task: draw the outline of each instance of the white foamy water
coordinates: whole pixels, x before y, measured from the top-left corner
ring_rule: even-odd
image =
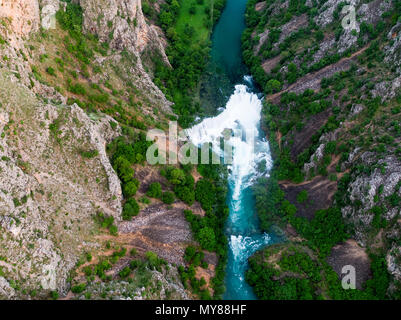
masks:
[[[270,155],[268,142],[264,139],[260,139],[258,129],[261,117],[262,103],[256,94],[249,92],[248,87],[244,85],[236,85],[234,93],[231,96],[225,108],[220,114],[215,117],[205,119],[200,123],[185,131],[194,145],[200,146],[206,143],[211,142],[213,146],[213,151],[221,157],[223,157],[225,152],[221,149],[220,142],[225,132],[231,132],[231,137],[225,142],[232,146],[233,150],[232,161],[228,168],[232,171],[230,177],[235,183],[233,198],[237,201],[244,183],[250,183],[256,177],[256,173],[257,164],[265,159],[268,170],[271,166],[272,161]],[[247,81],[251,81],[248,75]]]
[[[229,242],[230,249],[232,253],[234,262],[232,269],[233,274],[239,279],[237,285],[242,287],[245,279],[244,280],[245,271],[247,267],[248,258],[249,258],[258,250],[269,244],[271,240],[270,236],[266,233],[257,237],[244,236],[240,235],[231,235]]]
[[[206,119],[185,132],[195,146],[201,146],[205,143],[212,143],[213,151],[227,162],[227,152],[232,150],[232,160],[228,165],[229,171],[229,183],[230,193],[229,204],[230,212],[226,227],[226,232],[229,242],[229,257],[226,272],[226,297],[232,299],[255,298],[253,292],[245,280],[245,274],[248,264],[248,258],[255,252],[271,242],[269,234],[259,232],[258,221],[253,205],[252,196],[248,188],[260,175],[267,175],[272,165],[272,161],[268,142],[260,133],[259,127],[261,118],[262,102],[258,96],[250,91],[246,85],[237,85],[226,106],[219,115]],[[258,172],[258,165],[264,160],[267,168],[262,172]],[[246,75],[244,82],[252,86],[252,78]],[[221,146],[222,137],[225,137],[225,146]],[[230,148],[225,147],[229,144]]]
[[[271,239],[267,233],[265,233],[257,238],[253,237],[239,235],[235,236],[236,235],[231,235],[229,244],[231,249],[233,253],[234,259],[237,261],[245,261],[255,252],[260,248],[265,245],[269,243]],[[244,255],[244,252],[247,252],[247,255]]]

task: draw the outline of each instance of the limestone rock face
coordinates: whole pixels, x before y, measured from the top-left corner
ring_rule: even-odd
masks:
[[[385,47],[386,56],[385,57],[385,61],[390,64],[396,68],[396,72],[401,75],[401,22],[398,22],[390,31],[387,37],[393,41],[391,45]]]
[[[107,40],[111,38],[111,46],[121,49],[127,48],[142,53],[147,46],[158,46],[160,53],[164,55],[164,47],[160,40],[155,27],[146,23],[145,18],[142,12],[141,0],[113,0],[109,1],[87,0],[79,0],[84,12],[84,29],[88,32],[97,34],[101,40]]]
[[[379,188],[383,188],[379,197],[379,202],[395,193],[396,187],[401,180],[401,165],[398,159],[393,156],[389,156],[379,160],[377,164],[385,166],[385,170],[378,168],[374,169],[371,174],[360,174],[349,186],[348,191],[351,202],[359,201],[362,204],[358,210],[351,206],[347,206],[342,209],[343,216],[348,221],[353,224],[356,231],[357,239],[362,243],[366,243],[368,235],[366,231],[369,227],[374,217],[374,213],[370,210],[379,203],[375,198],[378,193]],[[357,159],[351,159],[354,161],[358,161],[368,166],[373,166],[376,158],[374,153],[365,152]],[[399,208],[394,208],[394,210],[389,210],[385,216],[386,219],[389,220],[400,214]]]
[[[0,272],[0,299],[13,299],[26,298],[32,290],[39,290],[38,299],[53,289],[64,295],[70,289],[67,279],[83,252],[100,246],[94,235],[99,231],[93,217],[98,212],[113,216],[118,225],[121,219],[122,203],[121,184],[106,154],[106,145],[121,134],[121,129],[114,119],[101,113],[89,114],[75,104],[67,106],[65,96],[45,82],[35,78],[32,71],[33,59],[26,48],[28,39],[35,36],[46,17],[65,7],[65,3],[58,0],[7,0],[0,3],[0,37],[6,42],[0,45],[0,56],[8,58],[0,63]],[[170,103],[152,81],[142,65],[141,54],[146,50],[156,50],[168,61],[164,53],[164,45],[156,27],[148,25],[142,13],[140,0],[91,1],[80,0],[83,10],[85,31],[98,34],[101,39],[109,39],[114,50],[111,55],[100,58],[119,61],[123,49],[130,51],[138,60],[127,73],[142,94],[157,107],[169,109]],[[96,156],[86,159],[82,152],[92,152]],[[39,51],[46,53],[46,48],[43,44]],[[25,291],[16,290],[16,283]]]
[[[81,6],[83,10],[83,27],[86,32],[98,35],[100,40],[110,42],[111,47],[120,50],[127,50],[134,54],[137,58],[136,72],[142,80],[143,86],[150,89],[157,100],[161,101],[161,104],[165,106],[165,110],[169,111],[172,103],[167,100],[161,91],[152,81],[150,77],[144,68],[142,61],[141,56],[146,50],[150,50],[154,54],[159,55],[166,64],[170,65],[169,61],[165,53],[166,42],[161,35],[161,30],[157,27],[147,23],[143,14],[141,0],[76,0]]]
[[[45,290],[58,290],[65,293],[67,289],[66,279],[71,268],[75,265],[80,253],[84,249],[83,242],[91,239],[91,233],[95,226],[92,216],[100,211],[113,216],[118,221],[121,215],[121,202],[122,194],[119,180],[110,164],[105,149],[106,143],[119,135],[119,129],[113,130],[109,124],[113,119],[107,117],[92,119],[76,105],[69,106],[46,104],[37,99],[35,95],[20,83],[16,83],[12,76],[1,70],[0,75],[1,101],[0,116],[0,131],[2,135],[0,142],[0,213],[1,243],[0,256],[8,258],[0,264],[8,279],[15,281],[27,279],[23,287],[33,289],[40,286]],[[0,279],[0,297],[14,297],[14,292],[10,290],[8,280]],[[96,150],[97,156],[89,161],[80,155],[80,147],[82,151]]]
[[[247,31],[254,39],[246,45],[247,50],[252,49],[267,77],[261,80],[263,86],[271,78],[282,82],[281,91],[266,96],[268,100],[279,108],[280,115],[271,114],[269,119],[277,124],[276,138],[280,149],[284,146],[290,149],[294,163],[302,162],[303,172],[307,179],[296,186],[283,182],[287,200],[296,206],[300,216],[304,209],[297,201],[294,193],[302,190],[311,191],[310,185],[320,183],[319,189],[335,180],[338,192],[323,200],[329,206],[341,207],[343,217],[352,237],[360,244],[373,250],[380,248],[386,251],[388,270],[397,280],[401,280],[401,253],[399,241],[401,234],[400,206],[399,201],[401,194],[401,168],[399,144],[399,111],[401,88],[401,22],[394,2],[390,0],[363,1],[359,0],[344,1],[340,0],[314,1],[307,0],[305,5],[314,9],[285,10],[276,23],[275,10],[288,1],[275,1],[267,10],[262,2],[257,3],[255,9],[259,14],[259,20],[249,22],[256,24]],[[295,111],[297,103],[282,101],[287,93],[303,94],[307,89],[325,95],[327,86],[335,90],[325,96],[332,102],[332,115],[326,110],[315,115],[297,118],[293,123],[286,117]],[[343,71],[349,71],[351,82],[357,79],[366,79],[366,83],[360,82],[360,87],[353,90],[336,84],[349,77]],[[329,141],[335,141],[337,145],[350,145],[338,154],[326,154],[324,149]],[[351,18],[352,8],[343,9],[343,5],[351,5],[355,11],[355,29],[347,28],[345,17]],[[322,183],[319,169],[323,159],[327,170],[326,184]],[[376,98],[378,105],[372,121],[367,114],[372,107],[369,102]],[[302,75],[296,80],[291,79],[290,64],[293,70],[302,70]],[[318,30],[319,34],[301,32],[299,41],[296,33],[307,26],[312,30]],[[330,130],[326,125],[331,116],[338,121]],[[290,123],[291,130],[286,133],[281,132],[285,124]],[[280,30],[279,36],[269,38],[273,30]],[[313,144],[307,141],[316,133]],[[333,82],[329,85],[322,79],[329,79]],[[292,40],[280,47],[285,39]],[[338,97],[348,97],[347,102]],[[314,201],[318,200],[322,197],[315,196]],[[309,15],[305,21],[305,11]],[[306,146],[314,146],[309,151]]]
[[[0,18],[5,18],[9,20],[11,24],[11,28],[17,36],[23,37],[27,36],[30,32],[38,30],[40,24],[39,11],[39,2],[36,0],[2,0],[0,7]]]

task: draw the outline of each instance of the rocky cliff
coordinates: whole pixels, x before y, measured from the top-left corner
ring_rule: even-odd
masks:
[[[376,297],[399,297],[399,247],[398,243],[400,206],[400,120],[401,88],[400,75],[400,1],[377,0],[360,2],[324,1],[250,1],[247,13],[248,28],[244,36],[244,56],[255,77],[266,93],[265,114],[265,127],[269,135],[276,159],[273,175],[284,194],[276,192],[274,205],[260,212],[262,217],[273,212],[280,212],[280,221],[291,224],[315,249],[317,254],[326,256],[325,261],[342,277],[340,265],[354,265],[363,279],[373,279],[358,287],[367,288],[364,292],[371,292],[374,281],[380,278],[385,288]],[[358,242],[360,254],[345,254],[349,249],[349,240]],[[373,276],[368,269],[371,262]],[[338,297],[333,290],[331,298]],[[324,237],[333,238],[330,243]],[[326,292],[324,296],[328,298],[331,294]]]
[[[95,1],[91,0],[72,1],[76,6],[57,0],[1,0],[0,5],[0,192],[0,299],[39,298],[66,296],[72,299],[71,287],[81,275],[77,267],[81,266],[83,256],[95,263],[122,247],[134,249],[139,247],[125,237],[108,236],[96,217],[103,216],[111,218],[127,237],[135,237],[136,229],[125,230],[121,227],[122,195],[121,184],[106,152],[106,145],[123,133],[120,124],[135,126],[132,132],[150,125],[164,126],[167,118],[171,116],[171,104],[151,79],[148,68],[142,61],[142,55],[147,51],[159,57],[169,66],[164,50],[166,43],[159,28],[146,21],[142,12],[140,0]],[[125,265],[115,264],[108,274],[116,275],[110,287],[117,288],[111,298],[125,298],[136,295],[147,298],[158,298],[189,298],[172,263],[182,263],[184,243],[192,243],[192,237],[182,210],[176,213],[177,221],[182,224],[184,237],[177,240],[181,247],[165,269],[149,270],[145,283],[120,282],[118,274]],[[161,256],[168,257],[170,248],[163,248],[163,243],[158,247],[142,245],[138,250],[142,260],[148,250],[158,249]],[[94,286],[91,290],[97,298],[104,298]],[[163,206],[162,214],[171,214],[171,208]],[[152,283],[159,285],[149,294]],[[158,235],[148,235],[150,241]],[[155,223],[152,219],[143,224]]]

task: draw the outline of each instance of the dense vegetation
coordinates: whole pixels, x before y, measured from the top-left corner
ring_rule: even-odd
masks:
[[[259,298],[269,300],[301,300],[324,299],[336,299],[340,300],[349,299],[364,300],[385,299],[387,296],[387,288],[389,284],[389,277],[387,273],[382,271],[386,266],[385,260],[382,256],[371,255],[372,263],[371,268],[374,277],[366,282],[364,290],[344,290],[339,281],[337,275],[324,259],[314,257],[312,252],[304,247],[293,245],[276,245],[258,253],[250,259],[250,268],[246,274],[247,280],[254,288],[255,292]],[[266,262],[269,259],[275,257],[275,266]]]
[[[125,136],[114,140],[114,141],[106,147],[110,155],[112,165],[121,181],[122,189],[125,200],[123,208],[122,216],[124,220],[130,220],[139,213],[140,207],[135,198],[132,197],[137,193],[140,183],[140,181],[134,177],[134,170],[132,166],[135,164],[144,164],[146,157],[146,152],[148,148],[152,143],[146,140],[146,136],[141,132],[135,132],[127,127]],[[152,194],[158,190],[152,190]]]
[[[193,96],[202,73],[209,57],[210,42],[209,37],[213,26],[219,17],[222,10],[225,4],[225,0],[202,0],[186,1],[168,0],[161,7],[158,21],[167,36],[169,41],[169,45],[166,53],[173,68],[170,68],[160,61],[155,61],[156,65],[154,82],[166,93],[167,98],[175,103],[174,108],[175,113],[179,116],[179,124],[183,127],[189,126],[193,121],[195,114],[198,110],[199,106],[193,102]]]
[[[205,216],[201,217],[194,214],[189,210],[185,211],[185,218],[189,221],[194,237],[199,243],[202,249],[216,252],[219,261],[215,271],[215,276],[212,280],[212,285],[214,292],[214,298],[220,298],[224,291],[224,282],[225,268],[227,260],[227,240],[224,231],[224,225],[229,213],[226,203],[227,188],[226,169],[220,165],[207,165],[207,170],[202,170],[203,166],[197,168],[204,177],[197,182],[195,189],[195,197],[200,203],[205,212]],[[184,278],[193,281],[193,273],[191,270],[196,266],[192,261],[186,270],[181,270],[181,273]],[[202,298],[208,298],[208,295],[203,291],[200,293]],[[205,189],[206,185],[211,188]]]
[[[373,94],[376,83],[395,76],[396,68],[384,62],[385,53],[383,49],[393,41],[387,38],[389,31],[400,19],[400,0],[392,1],[393,9],[383,13],[381,19],[374,24],[360,22],[360,31],[352,30],[352,35],[357,37],[355,44],[339,53],[329,49],[328,53],[316,59],[316,54],[322,47],[323,41],[333,37],[337,44],[344,33],[341,23],[341,10],[345,3],[340,3],[333,13],[333,22],[323,28],[317,25],[314,19],[319,13],[322,3],[310,8],[302,1],[291,0],[287,9],[275,10],[279,3],[273,0],[266,1],[266,6],[258,11],[254,10],[257,0],[250,0],[248,4],[246,16],[247,28],[243,36],[243,56],[255,79],[266,95],[263,111],[263,127],[270,138],[270,143],[274,160],[274,167],[268,179],[260,178],[254,186],[257,210],[263,230],[270,231],[274,224],[284,228],[289,223],[304,240],[300,252],[292,253],[291,272],[302,273],[302,277],[285,276],[286,269],[280,261],[278,269],[266,262],[270,252],[259,253],[251,259],[248,280],[254,287],[258,297],[269,299],[315,299],[322,298],[345,299],[382,299],[390,297],[388,289],[390,281],[385,258],[386,253],[392,246],[392,240],[388,240],[381,248],[369,248],[381,229],[389,230],[397,224],[394,219],[384,218],[400,200],[398,184],[392,195],[384,197],[382,184],[374,197],[374,206],[365,213],[372,217],[371,222],[363,231],[368,238],[368,251],[371,262],[372,278],[365,283],[364,290],[343,290],[336,274],[326,260],[335,245],[355,236],[355,230],[360,228],[349,221],[342,210],[346,207],[356,211],[363,208],[362,200],[350,198],[349,187],[358,177],[371,175],[376,171],[386,173],[386,163],[380,160],[391,154],[400,161],[399,141],[401,134],[398,123],[400,111],[401,93],[386,101]],[[302,208],[307,208],[316,201],[305,185],[315,180],[335,183],[336,191],[325,209],[317,210],[307,218],[300,214]],[[350,57],[354,52],[357,58],[351,59],[347,69],[330,75],[321,80],[320,89],[291,92],[291,85],[301,83],[305,76]],[[351,161],[353,153],[372,152],[375,156],[369,165]],[[302,27],[284,35],[284,25],[296,18],[300,20],[306,14],[306,20]],[[297,186],[298,194],[290,196],[282,187],[283,183]],[[260,34],[269,29],[267,40],[260,44]],[[313,266],[307,270],[298,270],[298,265]],[[317,270],[323,275],[323,279],[316,279]],[[355,113],[355,106],[363,106],[362,110]],[[268,67],[261,66],[268,61]]]

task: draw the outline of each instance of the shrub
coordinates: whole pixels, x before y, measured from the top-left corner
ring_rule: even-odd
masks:
[[[109,231],[111,235],[116,236],[118,235],[118,229],[116,225],[112,225],[109,227]]]
[[[123,185],[123,192],[124,196],[128,198],[135,195],[138,189],[139,185],[139,181],[137,179],[133,179],[135,180],[132,180]]]
[[[56,291],[52,291],[51,294],[51,296],[53,300],[57,300],[59,297],[59,293]]]
[[[331,141],[327,143],[325,147],[325,153],[328,154],[334,154],[336,150],[336,141]]]
[[[48,67],[46,70],[47,73],[53,76],[55,76],[55,69],[51,67]]]
[[[153,251],[149,251],[147,252],[146,253],[146,257],[150,268],[153,269],[159,269],[160,266],[166,262],[164,260],[159,258],[156,253],[152,252]]]
[[[119,276],[122,278],[125,278],[129,276],[131,272],[130,266],[129,268],[128,266],[124,268],[119,272]]]
[[[141,264],[139,260],[131,260],[130,263],[130,269],[133,270],[140,266],[140,264]]]
[[[99,223],[101,228],[107,228],[112,235],[116,235],[118,234],[118,230],[117,228],[114,224],[114,217],[112,216],[105,216],[104,213],[100,212],[98,212],[95,217],[95,221]]]
[[[274,93],[280,91],[282,85],[281,82],[275,79],[272,79],[268,81],[265,88],[266,92],[270,94],[270,93]]]
[[[166,171],[166,177],[169,181],[170,182],[175,185],[180,184],[182,184],[185,180],[185,174],[181,169],[173,168],[168,168]]]
[[[297,202],[299,203],[303,203],[307,201],[308,197],[308,192],[306,190],[302,190],[302,191],[298,193],[297,198]]]
[[[200,179],[197,183],[196,185],[195,192],[195,198],[201,205],[204,210],[210,210],[215,202],[215,189],[213,184],[208,180],[204,179]]]
[[[72,287],[71,290],[72,292],[78,294],[78,293],[82,293],[86,288],[86,284],[84,283],[82,283],[78,285]]]
[[[122,213],[122,216],[124,220],[130,220],[139,213],[140,209],[139,205],[135,199],[130,197],[124,205]]]
[[[215,249],[216,243],[215,234],[213,229],[209,227],[205,227],[201,229],[200,230],[198,236],[199,244],[200,242],[201,247],[209,251],[213,251]]]
[[[98,150],[94,150],[96,149],[87,151],[81,150],[80,153],[82,157],[90,159],[95,157],[99,155]]]
[[[152,198],[156,198],[160,199],[162,196],[162,190],[161,186],[159,182],[155,182],[150,184],[148,190],[146,194],[147,196]]]
[[[75,84],[69,84],[68,89],[70,92],[79,95],[85,95],[86,91],[84,87],[81,84],[77,83]]]
[[[93,271],[91,267],[89,266],[85,266],[83,269],[84,274],[89,277],[90,276],[92,275]]]
[[[120,156],[113,162],[113,166],[114,168],[117,172],[118,176],[123,182],[127,182],[133,179],[134,171],[131,166],[131,164],[125,157],[121,156]]]
[[[174,202],[175,198],[173,193],[168,191],[162,194],[162,201],[166,204],[172,204]]]
[[[178,198],[180,199],[190,206],[194,203],[195,199],[195,193],[193,189],[187,186],[185,186],[177,185],[174,189],[174,191]]]
[[[319,30],[315,33],[315,39],[319,42],[323,40],[324,39],[324,35],[323,31]]]

